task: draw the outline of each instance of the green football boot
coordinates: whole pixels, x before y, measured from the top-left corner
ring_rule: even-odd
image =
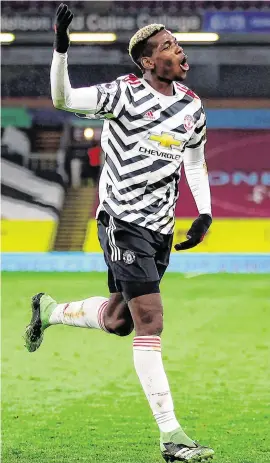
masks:
[[[39,293],[32,297],[32,317],[30,323],[26,328],[24,334],[25,346],[29,352],[33,352],[37,350],[43,341],[44,330],[50,326],[49,319],[52,312],[57,305],[57,302],[48,295],[46,295],[43,293]]]

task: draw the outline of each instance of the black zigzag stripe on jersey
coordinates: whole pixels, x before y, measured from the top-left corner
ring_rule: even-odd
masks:
[[[119,119],[124,115],[126,111],[126,107],[125,104],[124,104],[121,109],[117,116],[118,120]]]
[[[129,200],[124,199],[122,200],[117,200],[115,196],[111,190],[110,194],[110,199],[115,199],[118,205],[126,205],[124,204],[134,205],[141,201],[146,195],[151,195],[153,191],[157,192],[157,190],[165,187],[169,183],[167,182],[165,183],[164,179],[149,186],[146,186],[147,182],[143,182],[135,185],[136,189],[144,190],[140,193],[136,197]],[[165,193],[165,197],[157,198],[157,202],[167,202],[170,194],[169,187]],[[134,184],[131,188],[125,188],[118,191],[119,194],[124,197],[126,193],[129,193],[130,191],[134,191]],[[172,175],[165,178],[170,179],[169,180],[173,178],[173,175]],[[156,195],[152,198],[155,200]]]
[[[110,124],[110,126],[108,130],[112,137],[112,138],[108,140],[110,141],[114,138],[117,142],[122,150],[125,152],[132,150],[138,143],[138,141],[133,143],[127,144],[126,144],[122,141],[120,137],[116,132],[113,127],[113,124]],[[141,155],[141,159],[143,159],[148,156],[145,156]]]
[[[137,197],[130,200],[121,200],[117,199],[115,195],[111,192],[110,197],[111,200],[113,200],[113,202],[119,206],[128,206],[128,205],[132,206],[138,204],[138,203],[143,201],[144,194],[141,194],[137,196]],[[153,200],[152,206],[155,206],[155,210],[153,211],[151,211],[151,213],[154,212],[158,210],[157,207],[158,206],[159,206],[161,202],[163,206],[164,199],[160,198]],[[138,212],[141,212],[142,209],[139,209]],[[130,212],[130,211],[131,210],[127,211]]]
[[[109,214],[113,216],[117,213],[117,219],[124,220],[132,214],[133,218],[131,222],[137,225],[141,225],[146,222],[146,216],[142,214],[141,215],[141,211],[134,211],[126,210],[122,212],[119,212],[119,206],[114,205],[116,209],[112,209],[112,208],[105,199],[104,203],[105,208],[108,213]],[[137,216],[136,220],[133,216]]]
[[[158,223],[159,224],[157,229],[156,230],[156,231],[160,231],[160,227],[163,225],[162,220],[165,217],[163,216],[168,217],[168,213],[170,210],[170,205],[166,205],[165,204],[165,208],[163,203],[163,207],[159,210],[159,213],[155,214],[157,213],[148,214],[144,215],[145,219],[144,222],[144,226],[153,225]],[[152,220],[149,220],[149,217],[152,217]]]
[[[188,148],[198,148],[202,143],[202,142],[206,140],[206,133],[204,133],[198,142],[194,144],[190,145],[188,145]]]
[[[197,122],[200,118],[203,113],[204,115],[204,112],[202,108],[200,108],[200,109],[196,111],[193,115],[194,122],[197,123]]]
[[[158,200],[156,202],[146,206],[144,209],[140,209],[140,213],[141,213],[146,217],[147,217],[151,214],[157,214],[163,209],[164,205],[166,205],[168,201],[169,193],[167,196],[166,194],[166,199]]]
[[[146,112],[151,111],[153,112],[162,108],[161,107],[159,104],[155,104],[157,105],[151,106],[143,111],[142,113],[134,115],[130,114],[131,113],[127,110],[124,111],[121,115],[124,115],[127,119],[129,122],[133,122],[134,120],[138,120],[142,119]],[[118,117],[120,118],[120,117],[120,113]]]
[[[175,175],[175,172],[171,174],[154,183],[150,184],[148,184],[145,190],[145,195],[150,194],[160,188],[170,184],[174,179]]]
[[[145,223],[145,218],[146,217],[143,216],[139,217],[140,218],[134,220],[132,223],[136,224],[134,225],[139,225],[143,223],[144,221]]]
[[[97,85],[96,87],[97,91],[97,106],[101,106],[97,112],[95,113],[96,115],[100,114],[105,113],[107,112],[106,107],[108,104],[110,100],[110,93],[106,93],[105,89],[103,89],[101,85]],[[114,109],[121,96],[121,90],[120,83],[117,79],[115,82],[117,85],[118,89],[116,93],[110,106],[110,111],[108,112],[113,112]],[[103,97],[103,101],[102,103],[102,99]],[[105,86],[107,85],[106,83]]]
[[[182,134],[185,134],[187,131],[184,126],[184,124],[182,124],[176,128],[173,129],[174,132]]]
[[[125,205],[123,206],[130,205],[134,205],[138,203],[143,200],[144,193],[138,194],[140,195],[136,196],[137,197],[130,200],[118,200],[112,191],[110,194],[110,199],[114,201],[118,206],[120,206]]]
[[[132,214],[138,215],[138,219],[134,219],[133,223],[137,223],[137,220],[141,221],[146,219],[150,214],[155,214],[159,212],[164,206],[164,202],[163,200],[159,198],[146,206],[145,208],[137,210],[132,210]],[[113,195],[111,199],[113,200],[114,205],[122,210],[121,206],[125,205],[129,205],[124,201],[120,201]],[[125,209],[121,214],[123,218],[124,216],[123,214],[127,215],[131,213],[131,209]]]
[[[159,104],[152,106],[151,105],[140,114],[132,115],[126,108],[125,103],[120,110],[120,111],[117,115],[116,113],[117,118],[121,118],[122,116],[126,114],[129,121],[132,122],[135,120],[140,120],[148,110],[155,111],[162,108]],[[117,104],[121,97],[123,89],[122,90],[120,86],[118,90],[118,91],[114,98],[111,108],[112,111],[114,111]],[[140,90],[140,92],[145,89],[143,85],[140,85],[140,86],[136,88],[132,87],[132,91],[137,94]],[[128,101],[129,103],[129,98]]]
[[[98,106],[102,97],[103,96],[104,96],[102,92],[100,90],[98,86],[96,87],[97,89],[97,106]]]
[[[189,95],[185,95],[183,99],[174,103],[169,107],[164,110],[160,113],[160,117],[156,120],[146,124],[142,127],[137,128],[128,130],[123,123],[118,119],[114,121],[121,129],[127,137],[132,135],[136,135],[144,132],[153,128],[155,128],[171,117],[172,117],[183,110],[183,108],[193,100]],[[201,111],[200,109],[197,113]]]
[[[122,91],[121,89],[120,82],[118,82],[118,89],[113,99],[111,106],[110,112],[114,113],[113,112],[117,104],[120,99]]]
[[[146,158],[147,158],[147,156],[139,155],[132,157],[126,160],[123,160],[119,152],[115,146],[113,144],[111,140],[108,140],[108,144],[110,148],[111,148],[121,167],[123,167],[134,164],[135,163],[141,161]]]
[[[139,93],[137,92],[141,91],[145,90],[145,88],[143,84],[141,84],[137,87],[131,86],[131,89],[134,94]]]
[[[103,103],[102,104],[101,108],[96,112],[96,115],[104,112],[107,104],[108,104],[109,100],[109,95],[106,95],[106,97]]]
[[[194,132],[197,134],[201,133],[201,132],[206,126],[206,120],[203,125],[201,127],[197,128],[195,128]]]
[[[132,192],[134,194],[135,190],[141,191],[136,194],[139,194],[144,193],[146,185],[147,185],[147,180],[143,180],[145,181],[139,181],[138,183],[134,183],[128,186],[121,189],[118,188],[118,190],[119,194],[123,196],[127,194]],[[107,172],[109,179],[113,182],[112,176],[111,175],[109,171]]]
[[[126,210],[122,212],[119,211],[119,207],[116,207],[116,211],[112,209],[110,205],[107,200],[104,200],[103,204],[108,214],[114,217],[117,212],[117,219],[124,219],[129,213],[130,215],[130,211],[126,211]],[[143,219],[144,221],[144,218]]]
[[[147,225],[152,225],[156,223],[157,221],[157,217],[160,216],[159,218],[162,223],[162,219],[168,217],[168,213],[171,211],[172,204],[167,201],[166,203],[163,203],[163,207],[161,208],[159,212],[161,214],[155,214],[155,213],[151,215],[149,214],[147,214],[146,221]],[[161,223],[160,222],[160,226],[162,226],[165,224]],[[170,214],[169,214],[170,217],[172,215]]]
[[[145,180],[145,181],[137,183],[133,183],[133,184],[129,186],[118,190],[119,192],[119,194],[123,195],[123,196],[128,193],[134,192],[134,190],[142,190],[144,191],[147,184],[147,180]],[[111,178],[110,174],[108,173],[110,177]]]
[[[103,194],[101,206],[98,210],[105,210],[112,216],[124,221],[133,223],[166,234],[173,233],[175,205],[179,195],[178,188],[180,173],[180,167],[183,160],[180,153],[190,144],[195,147],[202,143],[204,132],[205,115],[199,98],[194,97],[192,92],[181,88],[173,99],[160,97],[145,84],[143,79],[131,80],[119,78],[118,83],[118,89],[114,88],[116,92],[109,93],[109,103],[105,105],[105,94],[100,100],[98,105],[106,111],[113,112],[115,118],[105,121],[102,139],[102,147],[105,154],[105,164],[101,187],[105,184],[105,190],[107,194]],[[177,147],[167,146],[167,140],[162,138],[157,152],[152,150],[153,146],[149,138],[151,132],[159,134],[171,135],[178,138],[177,134],[182,134],[182,145],[178,151],[180,155],[166,159],[163,152],[158,156],[158,150],[174,154]],[[195,131],[185,129],[185,115],[193,118]],[[157,118],[153,120],[144,116],[151,110]],[[144,153],[138,150],[142,145]],[[106,89],[106,85],[101,91]]]
[[[117,213],[117,217],[119,220],[128,218],[132,214],[133,218],[132,219],[132,223],[144,226],[149,223],[150,224],[156,224],[157,220],[155,219],[151,221],[147,221],[147,217],[149,216],[149,211],[145,211],[143,214],[140,209],[139,211],[133,210],[128,210],[122,211],[122,207],[114,204],[110,205],[106,200],[104,202],[105,208],[108,213],[113,216]],[[168,232],[171,233],[173,229],[174,218],[172,217],[167,220],[165,224],[162,223],[160,227],[155,231],[160,231],[160,229],[164,229],[168,223],[173,222]],[[157,218],[156,210],[152,204],[154,211],[151,215],[155,215]],[[158,212],[160,212],[164,209],[163,204]],[[134,217],[137,216],[136,220]],[[164,215],[161,215],[161,219],[162,217]],[[166,211],[167,213],[167,208]]]
[[[162,229],[163,230],[166,228],[168,228],[168,225],[172,222],[173,222],[171,226],[171,230],[170,231],[172,234],[173,230],[174,222],[174,218],[172,217],[170,217],[165,224],[160,226],[158,230],[159,233],[162,233]]]
[[[168,165],[168,161],[162,160],[160,159],[156,160],[149,165],[142,168],[131,170],[130,172],[121,175],[107,152],[106,155],[106,161],[111,170],[118,182],[120,182],[124,180],[130,180],[132,183],[135,178],[136,177],[140,175],[152,173],[159,170],[163,167]]]
[[[148,204],[145,208],[140,209],[138,212],[144,216],[145,218],[151,214],[156,214],[165,206],[163,205],[167,202],[163,199],[159,199],[161,198],[158,199],[152,203]]]
[[[149,93],[137,101],[135,101],[131,93],[129,88],[127,87],[125,93],[129,104],[133,104],[131,105],[136,108],[148,101],[152,99],[154,99],[154,95],[150,93]]]
[[[175,191],[173,196],[171,196],[169,189],[167,190],[166,195],[166,201],[164,201],[163,215],[163,219],[164,219],[169,216],[172,217],[173,222],[172,227],[173,228],[174,221],[173,219],[174,215],[173,214],[169,214],[170,211],[174,210],[175,205],[177,200],[179,196],[178,187],[178,183],[180,175],[178,168],[174,173],[173,181],[175,185]],[[152,215],[152,219],[148,219],[147,224],[151,226],[157,222],[156,217]],[[158,231],[163,230],[169,224],[171,220],[166,221],[165,219],[165,225],[164,223],[160,223],[161,227]],[[160,217],[161,221],[162,222],[162,217]],[[172,230],[168,232],[171,233]]]

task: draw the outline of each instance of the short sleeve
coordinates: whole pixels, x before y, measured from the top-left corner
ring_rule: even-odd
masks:
[[[206,133],[206,117],[205,112],[203,106],[201,106],[199,117],[195,125],[195,128],[193,133],[189,141],[186,146],[188,148],[197,148],[204,145],[205,144],[207,140]]]
[[[95,86],[97,90],[97,110],[94,116],[98,116],[101,118],[115,118],[117,115],[117,109],[119,105],[121,97],[121,92],[120,81],[118,78],[117,80],[107,83],[100,84]]]

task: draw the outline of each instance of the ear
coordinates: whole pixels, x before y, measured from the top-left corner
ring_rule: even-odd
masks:
[[[145,70],[150,70],[154,69],[154,62],[152,58],[148,57],[142,57],[141,60],[141,64]]]

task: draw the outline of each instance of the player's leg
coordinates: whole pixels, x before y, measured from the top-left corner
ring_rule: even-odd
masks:
[[[196,444],[184,432],[175,415],[173,402],[167,377],[163,365],[161,349],[161,335],[163,328],[163,309],[159,285],[169,263],[169,259],[172,243],[172,236],[160,236],[156,234],[151,236],[153,245],[157,250],[152,258],[141,258],[137,255],[133,264],[128,266],[126,274],[130,281],[120,281],[124,296],[128,303],[134,321],[135,335],[133,344],[134,362],[135,368],[148,401],[160,430],[160,445],[163,457],[168,461],[206,461],[212,457],[213,450]],[[145,233],[145,237],[149,242],[151,235]],[[138,277],[132,281],[132,275]]]
[[[43,303],[43,310],[44,326],[48,325],[63,324],[76,327],[101,329],[107,332],[122,336],[128,335],[133,329],[133,321],[128,306],[121,293],[116,286],[114,280],[110,266],[108,269],[108,286],[110,294],[109,298],[98,296],[91,297],[84,300],[58,304],[49,296],[42,297]]]
[[[103,225],[99,231],[103,247],[107,252],[106,256],[112,270],[117,287],[122,291],[124,298],[128,303],[135,327],[136,335],[134,339],[134,361],[136,370],[158,424],[162,433],[172,433],[176,432],[181,444],[195,445],[192,440],[188,438],[180,426],[174,414],[173,404],[167,379],[162,363],[161,352],[161,342],[160,337],[163,327],[163,312],[159,289],[159,283],[160,277],[155,260],[155,254],[160,254],[158,261],[162,275],[168,265],[168,254],[165,260],[161,252],[164,246],[167,255],[170,251],[171,239],[164,243],[164,237],[132,224],[125,223],[104,214],[102,218]]]
[[[77,327],[100,329],[107,332],[121,336],[125,336],[131,333],[133,329],[133,321],[127,304],[123,298],[122,293],[116,289],[111,270],[109,267],[108,274],[108,285],[111,293],[109,298],[102,297],[98,296],[79,301],[61,303],[59,304],[48,295],[41,293],[34,296],[32,300],[32,318],[30,323],[26,328],[24,336],[26,348],[31,352],[37,350],[43,340],[43,336],[45,329],[52,325],[61,324]]]
[[[110,266],[111,258],[111,252],[115,252],[116,246],[111,243],[112,233],[110,229],[110,216],[102,212],[98,220],[98,233],[101,246],[104,252],[104,256],[108,269],[108,285],[111,295],[109,299],[104,297],[97,296],[78,301],[61,303],[58,303],[48,295],[41,293],[34,296],[32,300],[32,318],[30,323],[26,328],[24,336],[26,348],[31,352],[36,351],[42,342],[44,330],[52,325],[59,324],[88,328],[94,328],[122,336],[128,335],[133,329],[133,323],[128,306],[124,300],[121,293],[118,288]]]
[[[129,301],[129,307],[134,321],[135,335],[133,343],[134,365],[142,386],[162,435],[177,432],[177,443],[185,444],[193,446],[193,441],[185,434],[175,416],[173,402],[166,374],[163,366],[161,350],[161,336],[163,329],[163,309],[161,297],[159,291],[159,281],[143,283],[129,282],[123,282],[125,296]]]
[[[124,299],[122,293],[117,292],[110,295],[110,300],[106,309],[103,315],[103,323],[107,331],[107,332],[121,336],[127,336],[133,331],[134,325],[133,321],[128,305]]]
[[[201,446],[197,444],[185,434],[175,415],[173,402],[168,381],[163,364],[161,350],[161,335],[163,328],[163,311],[161,298],[159,292],[159,281],[154,282],[142,283],[139,285],[135,282],[124,283],[127,300],[132,296],[129,302],[129,307],[133,318],[135,329],[135,335],[133,343],[134,363],[136,371],[156,421],[160,430],[160,446],[163,457],[167,461],[183,461],[188,462],[207,461],[212,458],[213,450],[209,448]],[[138,297],[134,296],[137,291]]]

